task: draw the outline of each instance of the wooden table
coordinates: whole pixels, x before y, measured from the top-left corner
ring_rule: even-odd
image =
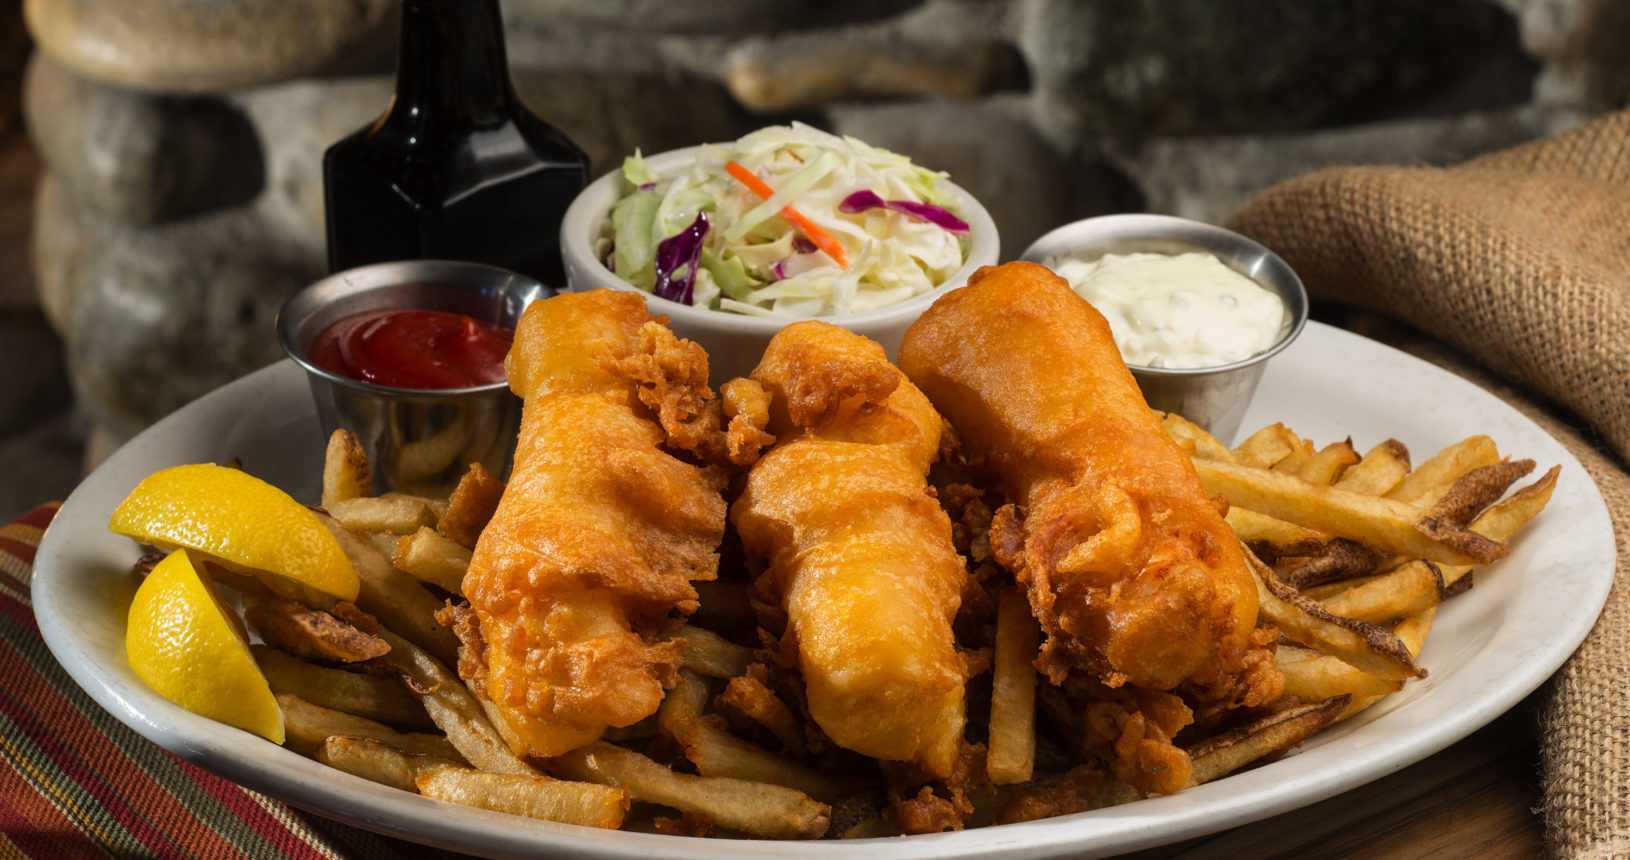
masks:
[[[1389,776],[1308,807],[1220,833],[1128,855],[1123,860],[1221,858],[1240,860],[1280,857],[1311,858],[1474,858],[1494,860],[1540,857],[1543,846],[1540,789],[1537,713],[1544,687],[1486,727],[1437,754]]]

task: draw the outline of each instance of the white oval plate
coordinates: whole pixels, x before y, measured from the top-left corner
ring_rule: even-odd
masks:
[[[737,840],[705,840],[597,830],[535,821],[436,802],[332,770],[246,733],[189,713],[149,691],[128,669],[123,650],[125,604],[133,590],[135,544],[105,530],[112,511],[141,477],[172,464],[241,458],[246,469],[311,502],[318,496],[323,445],[304,378],[293,363],[279,363],[224,387],[168,417],[117,452],[70,496],[40,547],[32,592],[44,640],[67,670],[103,708],[144,736],[190,762],[319,815],[425,844],[495,857],[692,858],[707,860],[773,853],[789,857],[901,858],[938,857],[1025,858],[1102,856],[1187,839],[1304,806],[1406,767],[1480,728],[1540,685],[1574,650],[1600,613],[1613,578],[1615,553],[1609,516],[1593,481],[1574,458],[1543,430],[1488,393],[1423,361],[1339,329],[1311,323],[1296,344],[1270,364],[1243,426],[1252,429],[1279,420],[1321,444],[1351,436],[1361,451],[1389,436],[1404,441],[1419,460],[1467,434],[1487,433],[1505,454],[1536,459],[1538,473],[1560,463],[1562,473],[1550,506],[1514,541],[1510,557],[1476,574],[1476,587],[1444,605],[1420,660],[1431,673],[1357,718],[1323,733],[1286,759],[1168,797],[1036,822],[909,838],[777,844]]]

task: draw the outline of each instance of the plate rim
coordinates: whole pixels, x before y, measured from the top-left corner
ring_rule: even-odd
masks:
[[[1569,478],[1568,493],[1578,493],[1595,523],[1583,523],[1586,535],[1600,535],[1609,560],[1577,611],[1538,659],[1528,661],[1492,694],[1472,703],[1458,719],[1385,746],[1381,756],[1331,771],[1286,779],[1270,764],[1171,796],[1147,799],[1130,805],[1013,825],[881,840],[770,843],[760,840],[676,840],[672,837],[561,825],[446,804],[356,778],[179,708],[142,687],[118,683],[121,670],[98,671],[95,658],[75,636],[62,609],[72,572],[56,572],[73,558],[72,529],[48,529],[38,551],[32,593],[36,619],[51,654],[94,701],[134,731],[193,764],[296,807],[364,829],[436,847],[500,857],[534,854],[541,848],[571,857],[646,859],[655,850],[663,856],[705,858],[758,855],[771,843],[778,855],[804,857],[873,854],[886,845],[891,858],[1100,856],[1172,843],[1264,819],[1352,790],[1425,758],[1480,729],[1544,683],[1577,648],[1597,619],[1612,587],[1616,546],[1608,511],[1593,478],[1563,444],[1520,411],[1474,383],[1405,352],[1333,326],[1311,321],[1301,339],[1277,361],[1324,343],[1375,353],[1439,383],[1467,388],[1518,425],[1549,440]],[[285,359],[223,386],[161,420],[111,456],[68,496],[56,518],[73,524],[95,513],[92,495],[114,471],[132,469],[179,428],[242,397],[250,389],[269,387],[282,397],[292,385],[306,391],[299,369]],[[1386,715],[1371,713],[1346,724],[1346,734],[1358,733]],[[1422,694],[1386,710],[1398,712]]]

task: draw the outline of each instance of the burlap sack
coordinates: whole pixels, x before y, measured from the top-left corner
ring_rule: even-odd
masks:
[[[1593,632],[1551,682],[1540,726],[1548,845],[1556,857],[1630,857],[1630,476],[1624,468],[1630,460],[1630,111],[1605,117],[1569,133],[1448,169],[1373,167],[1331,168],[1272,188],[1235,215],[1228,225],[1267,244],[1297,270],[1314,296],[1382,312],[1459,349],[1469,361],[1427,338],[1405,339],[1400,345],[1490,388],[1565,443],[1594,477],[1611,511],[1619,557],[1614,589]]]

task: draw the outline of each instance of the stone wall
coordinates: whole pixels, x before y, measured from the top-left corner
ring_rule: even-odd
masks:
[[[951,174],[991,208],[1010,257],[1055,224],[1094,214],[1144,209],[1215,221],[1273,182],[1332,163],[1445,163],[1561,130],[1630,97],[1629,5],[1617,0],[877,0],[505,0],[510,61],[522,99],[589,151],[597,175],[638,146],[647,152],[736,136],[765,124],[798,118],[902,152]],[[286,295],[325,272],[319,159],[326,145],[382,113],[391,90],[396,0],[25,0],[26,20],[39,48],[24,83],[28,125],[47,169],[36,203],[35,262],[43,306],[66,341],[77,392],[108,430],[126,435],[219,384],[279,357],[270,321]]]

